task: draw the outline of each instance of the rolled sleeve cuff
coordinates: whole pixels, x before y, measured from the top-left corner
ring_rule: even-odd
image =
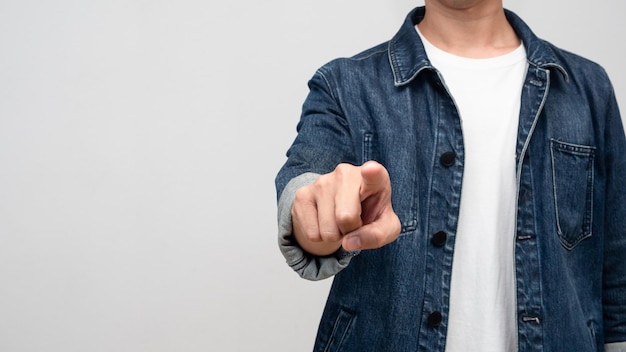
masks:
[[[312,184],[321,175],[314,173],[304,173],[294,178],[287,184],[282,193],[278,202],[278,245],[288,265],[304,279],[315,281],[325,279],[336,274],[347,267],[352,257],[358,254],[360,251],[346,251],[342,248],[333,254],[328,256],[321,257],[312,255],[304,251],[299,245],[292,234],[292,224],[291,211],[296,191],[300,188]]]

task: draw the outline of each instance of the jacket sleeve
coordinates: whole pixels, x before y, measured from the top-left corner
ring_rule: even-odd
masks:
[[[347,266],[350,259],[359,252],[348,252],[342,249],[330,256],[320,257],[314,256],[304,251],[295,240],[292,234],[291,208],[296,190],[315,181],[318,176],[332,171],[340,163],[356,163],[354,150],[348,123],[341,108],[337,94],[333,91],[328,72],[323,69],[318,70],[309,82],[310,92],[303,106],[302,114],[297,127],[298,135],[287,153],[287,160],[275,179],[278,199],[278,237],[279,247],[287,262],[301,277],[311,280],[319,280],[332,276]]]
[[[607,117],[605,133],[605,143],[606,187],[604,210],[604,258],[603,281],[603,299],[604,333],[607,351],[626,351],[626,195],[626,139],[624,135],[624,129],[615,97],[611,88],[607,107]]]

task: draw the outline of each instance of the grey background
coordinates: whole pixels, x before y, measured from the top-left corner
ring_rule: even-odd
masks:
[[[299,279],[285,264],[276,247],[274,177],[293,138],[307,82],[317,67],[336,57],[350,55],[390,38],[417,1],[329,0],[271,1],[127,0],[19,0],[0,0],[0,351],[310,351],[330,280],[313,284]],[[623,66],[625,23],[619,16],[626,10],[624,1],[552,1],[527,0],[504,3],[523,17],[540,36],[603,64],[612,78],[621,107],[626,105],[626,72]]]

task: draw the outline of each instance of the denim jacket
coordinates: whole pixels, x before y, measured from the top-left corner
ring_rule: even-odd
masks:
[[[463,130],[455,104],[437,70],[431,66],[414,26],[424,16],[424,7],[411,12],[399,32],[388,42],[350,58],[337,59],[320,68],[309,82],[310,93],[304,104],[297,137],[287,153],[288,159],[276,178],[279,200],[279,243],[289,265],[306,279],[320,279],[335,275],[319,329],[314,351],[441,351],[445,347],[452,263],[464,166]],[[626,329],[626,140],[613,89],[605,72],[599,65],[562,50],[536,37],[523,21],[508,10],[505,15],[526,47],[529,67],[523,86],[516,147],[517,205],[514,253],[519,351],[626,351]],[[393,191],[392,204],[403,225],[399,239],[379,249],[351,253],[340,250],[329,257],[314,257],[302,251],[292,237],[289,213],[295,189],[334,169],[338,163],[360,164],[376,159],[388,169]]]

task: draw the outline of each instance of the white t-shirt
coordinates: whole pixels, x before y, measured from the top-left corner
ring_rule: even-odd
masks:
[[[420,34],[427,54],[432,64],[442,75],[459,111],[462,123],[465,153],[460,213],[455,243],[451,281],[450,304],[446,351],[517,351],[516,303],[514,261],[514,238],[516,198],[515,150],[522,88],[527,68],[526,52],[523,45],[505,55],[484,59],[473,59],[456,56],[435,47]]]

